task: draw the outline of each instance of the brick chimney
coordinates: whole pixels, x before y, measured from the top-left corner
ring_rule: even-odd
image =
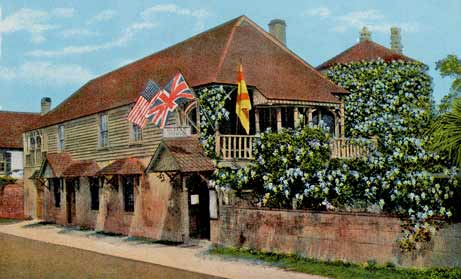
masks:
[[[403,47],[401,41],[401,29],[397,27],[391,27],[391,44],[390,46],[392,51],[396,52],[397,53],[402,54]]]
[[[51,98],[47,97],[43,97],[41,100],[41,115],[43,115],[49,112],[51,107]]]
[[[274,37],[285,45],[286,45],[286,23],[284,20],[278,19],[272,19],[268,25],[269,27],[269,33],[274,36]]]
[[[363,41],[367,40],[371,41],[371,33],[368,29],[368,28],[364,26],[361,30],[360,35],[360,42],[364,42]]]

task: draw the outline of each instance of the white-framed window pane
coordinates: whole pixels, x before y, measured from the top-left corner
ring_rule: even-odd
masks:
[[[134,124],[132,126],[132,137],[133,141],[137,142],[138,141],[142,141],[143,137],[142,132],[142,130],[138,125]]]
[[[100,145],[101,147],[105,147],[108,146],[108,121],[107,114],[100,114],[99,121],[100,141]]]
[[[62,125],[61,124],[58,128],[58,147],[60,151],[64,150],[64,144],[65,146],[64,137],[64,126]]]

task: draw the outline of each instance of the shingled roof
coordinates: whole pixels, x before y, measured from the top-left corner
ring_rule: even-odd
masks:
[[[23,144],[22,133],[32,124],[38,121],[40,114],[36,113],[18,112],[0,111],[0,148],[13,149],[23,149]]]
[[[334,94],[348,93],[344,89],[334,84],[256,24],[245,16],[241,16],[156,53],[90,81],[42,118],[40,122],[32,128],[44,127],[132,103],[143,89],[148,79],[153,79],[163,87],[179,69],[186,78],[190,86],[195,87],[212,83],[229,84],[235,84],[238,64],[241,60],[243,65],[247,84],[255,87],[268,99],[295,100],[338,103],[338,99]]]
[[[46,156],[45,164],[42,165],[41,171],[41,175],[39,176],[44,176],[46,163],[47,164],[48,164],[51,169],[53,178],[54,177],[63,177],[63,173],[73,162],[72,158],[70,154],[66,152],[62,152],[64,153],[48,153]]]
[[[138,159],[134,158],[124,158],[126,159],[121,159],[117,160],[100,170],[100,171],[96,174],[100,176],[107,175],[113,175],[117,174],[122,175],[126,175],[143,174],[144,172],[144,167],[140,161]]]
[[[97,173],[100,169],[96,162],[93,160],[83,160],[81,161],[75,161],[67,167],[63,173],[63,177],[89,177],[96,176]]]
[[[318,66],[317,70],[321,71],[338,64],[344,64],[352,62],[363,61],[369,61],[376,60],[380,58],[387,62],[395,60],[412,61],[417,61],[402,54],[400,54],[395,52],[390,49],[383,46],[370,40],[365,40],[358,43]]]
[[[212,160],[205,155],[203,149],[195,135],[190,137],[164,139],[157,149],[149,164],[147,170],[152,172],[179,171],[184,173],[193,172],[198,172],[213,171],[215,167]]]

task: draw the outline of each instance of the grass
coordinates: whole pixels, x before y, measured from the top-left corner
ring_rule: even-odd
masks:
[[[357,278],[398,279],[402,278],[409,279],[435,279],[440,278],[457,279],[461,278],[461,269],[457,268],[434,268],[422,269],[397,267],[393,264],[379,265],[372,261],[362,264],[356,264],[339,261],[323,261],[305,258],[299,256],[259,252],[247,249],[216,247],[208,251],[212,255],[218,255],[225,258],[250,260],[292,271],[335,278],[353,279]]]
[[[124,241],[129,242],[135,242],[141,244],[159,244],[171,246],[178,246],[178,245],[182,244],[182,242],[178,242],[165,240],[156,240],[145,237],[141,237],[129,236],[131,237],[127,237]]]
[[[8,224],[18,222],[22,220],[12,219],[0,218],[0,224]]]

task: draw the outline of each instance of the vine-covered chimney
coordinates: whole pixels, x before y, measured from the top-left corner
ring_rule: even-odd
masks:
[[[367,40],[371,40],[371,33],[368,29],[368,28],[364,26],[361,31],[360,34],[360,42],[366,41]]]

